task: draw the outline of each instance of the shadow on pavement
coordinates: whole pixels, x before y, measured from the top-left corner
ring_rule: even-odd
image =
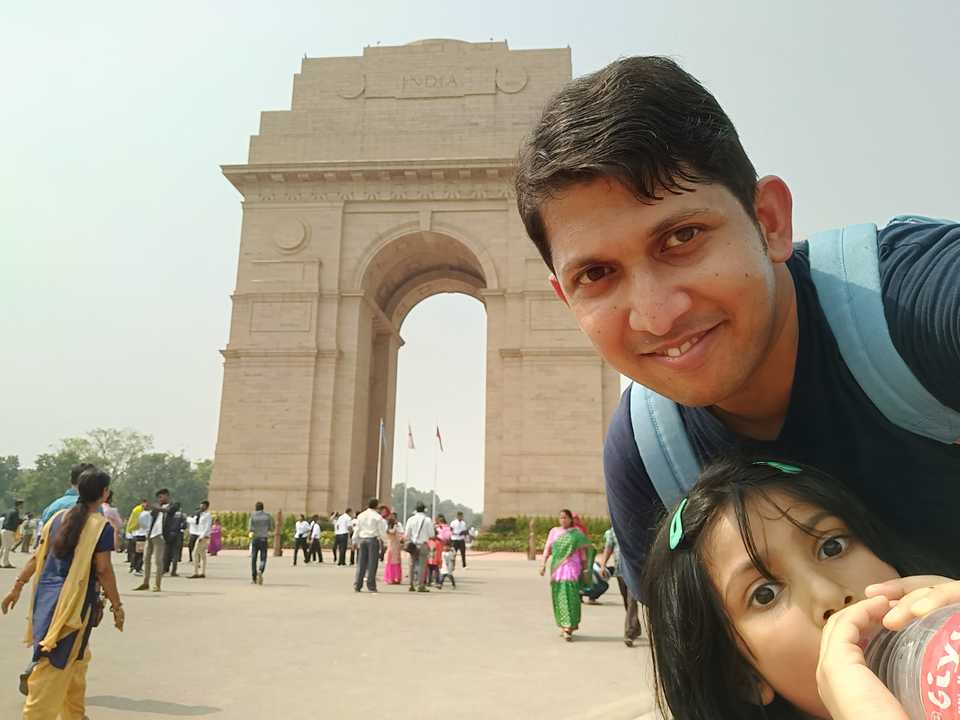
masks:
[[[179,716],[201,716],[222,712],[221,708],[206,706],[185,705],[163,701],[127,698],[116,696],[95,696],[86,698],[86,705],[139,713],[146,713]]]

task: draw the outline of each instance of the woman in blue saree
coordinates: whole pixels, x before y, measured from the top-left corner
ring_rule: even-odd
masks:
[[[26,643],[33,646],[34,666],[27,682],[27,698],[23,714],[24,720],[82,720],[85,708],[86,671],[90,661],[89,637],[102,612],[98,587],[102,587],[112,606],[115,626],[122,631],[124,616],[111,563],[111,552],[114,547],[114,531],[98,510],[109,494],[110,476],[94,466],[82,472],[78,482],[78,501],[72,509],[59,511],[44,527],[39,549],[15,582],[15,586],[0,604],[4,614],[17,603],[22,588],[32,575],[33,586],[26,638]]]

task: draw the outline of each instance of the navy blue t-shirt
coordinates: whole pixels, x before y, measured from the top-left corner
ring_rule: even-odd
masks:
[[[800,461],[826,470],[844,483],[889,527],[960,578],[960,446],[943,444],[902,430],[885,419],[859,387],[844,362],[818,300],[810,275],[807,243],[799,243],[787,265],[796,286],[799,335],[796,370],[785,423],[777,439],[768,443],[739,436],[724,426],[707,408],[680,407],[680,413],[700,463],[733,450]],[[889,226],[879,232],[879,264],[885,314],[893,344],[920,383],[943,404],[960,412],[960,225],[902,223]],[[624,574],[633,592],[638,592],[641,572],[654,529],[665,509],[645,470],[633,435],[628,390],[614,413],[605,443],[604,466],[609,509],[620,545]]]

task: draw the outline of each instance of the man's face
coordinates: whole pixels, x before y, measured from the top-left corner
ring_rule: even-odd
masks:
[[[169,503],[169,495],[165,493],[157,494],[156,500],[157,498],[157,503],[161,505],[165,505]]]
[[[778,242],[768,253],[760,230],[730,191],[719,185],[698,184],[694,191],[676,195],[663,191],[663,200],[646,205],[619,183],[604,178],[572,186],[546,203],[542,211],[558,281],[579,324],[605,359],[623,374],[689,407],[717,404],[743,388],[773,342],[776,286],[773,264],[789,258],[789,243]]]

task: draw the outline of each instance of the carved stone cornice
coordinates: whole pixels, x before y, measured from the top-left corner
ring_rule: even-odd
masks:
[[[247,203],[308,203],[368,201],[515,199],[513,180],[517,163],[511,159],[450,159],[452,160],[311,163],[236,165],[223,165],[222,172],[241,193]]]

